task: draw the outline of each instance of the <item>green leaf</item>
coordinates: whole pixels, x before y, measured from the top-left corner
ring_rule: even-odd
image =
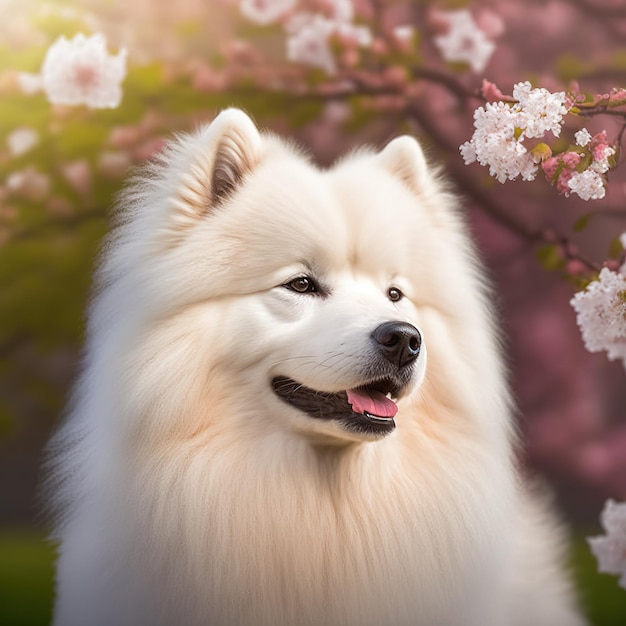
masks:
[[[578,219],[575,223],[573,227],[573,232],[580,232],[584,230],[587,226],[589,221],[593,214],[591,212],[584,215]]]
[[[540,161],[544,161],[552,156],[552,151],[550,147],[546,143],[542,142],[534,147],[531,151],[531,154],[535,162]]]
[[[621,70],[626,70],[626,50],[621,49],[621,50],[615,52],[612,58],[611,63],[614,69]]]
[[[591,152],[587,151],[583,153],[577,150],[582,157],[580,162],[575,168],[576,171],[580,173],[586,171],[592,163],[593,159]]]
[[[617,238],[612,239],[609,245],[608,257],[611,259],[617,259],[621,257],[624,252],[624,249],[621,243],[619,238],[615,237]]]
[[[547,270],[556,270],[564,268],[564,261],[561,254],[560,247],[556,244],[548,244],[543,246],[542,246],[537,250],[536,255],[543,268]]]
[[[581,76],[585,74],[589,67],[589,64],[582,60],[570,54],[564,54],[559,57],[556,63],[555,71],[558,78],[565,82],[577,79]]]

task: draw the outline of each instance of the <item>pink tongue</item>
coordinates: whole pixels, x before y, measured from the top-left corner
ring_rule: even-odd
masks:
[[[348,401],[352,406],[353,411],[362,414],[366,412],[375,416],[393,418],[399,409],[395,403],[380,392],[361,389],[349,389],[347,392]]]

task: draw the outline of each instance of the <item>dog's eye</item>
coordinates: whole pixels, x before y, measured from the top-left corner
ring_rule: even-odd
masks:
[[[392,287],[390,289],[389,287],[387,294],[390,301],[395,302],[399,301],[403,298],[403,294],[398,288]]]
[[[308,293],[317,293],[319,290],[318,286],[315,281],[311,278],[306,276],[301,276],[296,278],[285,284],[285,287],[295,292],[303,294]]]

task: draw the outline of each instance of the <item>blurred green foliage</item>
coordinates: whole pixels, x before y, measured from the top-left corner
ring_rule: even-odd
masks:
[[[0,531],[0,623],[7,626],[25,626],[46,625],[50,623],[53,597],[53,552],[49,544],[38,534],[22,530]]]

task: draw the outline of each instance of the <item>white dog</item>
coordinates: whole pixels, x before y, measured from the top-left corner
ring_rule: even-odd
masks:
[[[404,135],[377,152],[359,151],[328,170],[318,169],[292,147],[258,130],[244,113],[230,109],[196,134],[181,138],[155,163],[137,175],[121,198],[116,226],[105,248],[90,312],[85,362],[67,422],[52,443],[59,543],[56,626],[580,626],[562,566],[559,535],[540,506],[524,494],[515,470],[510,404],[482,277],[454,199],[431,172],[416,141]]]

